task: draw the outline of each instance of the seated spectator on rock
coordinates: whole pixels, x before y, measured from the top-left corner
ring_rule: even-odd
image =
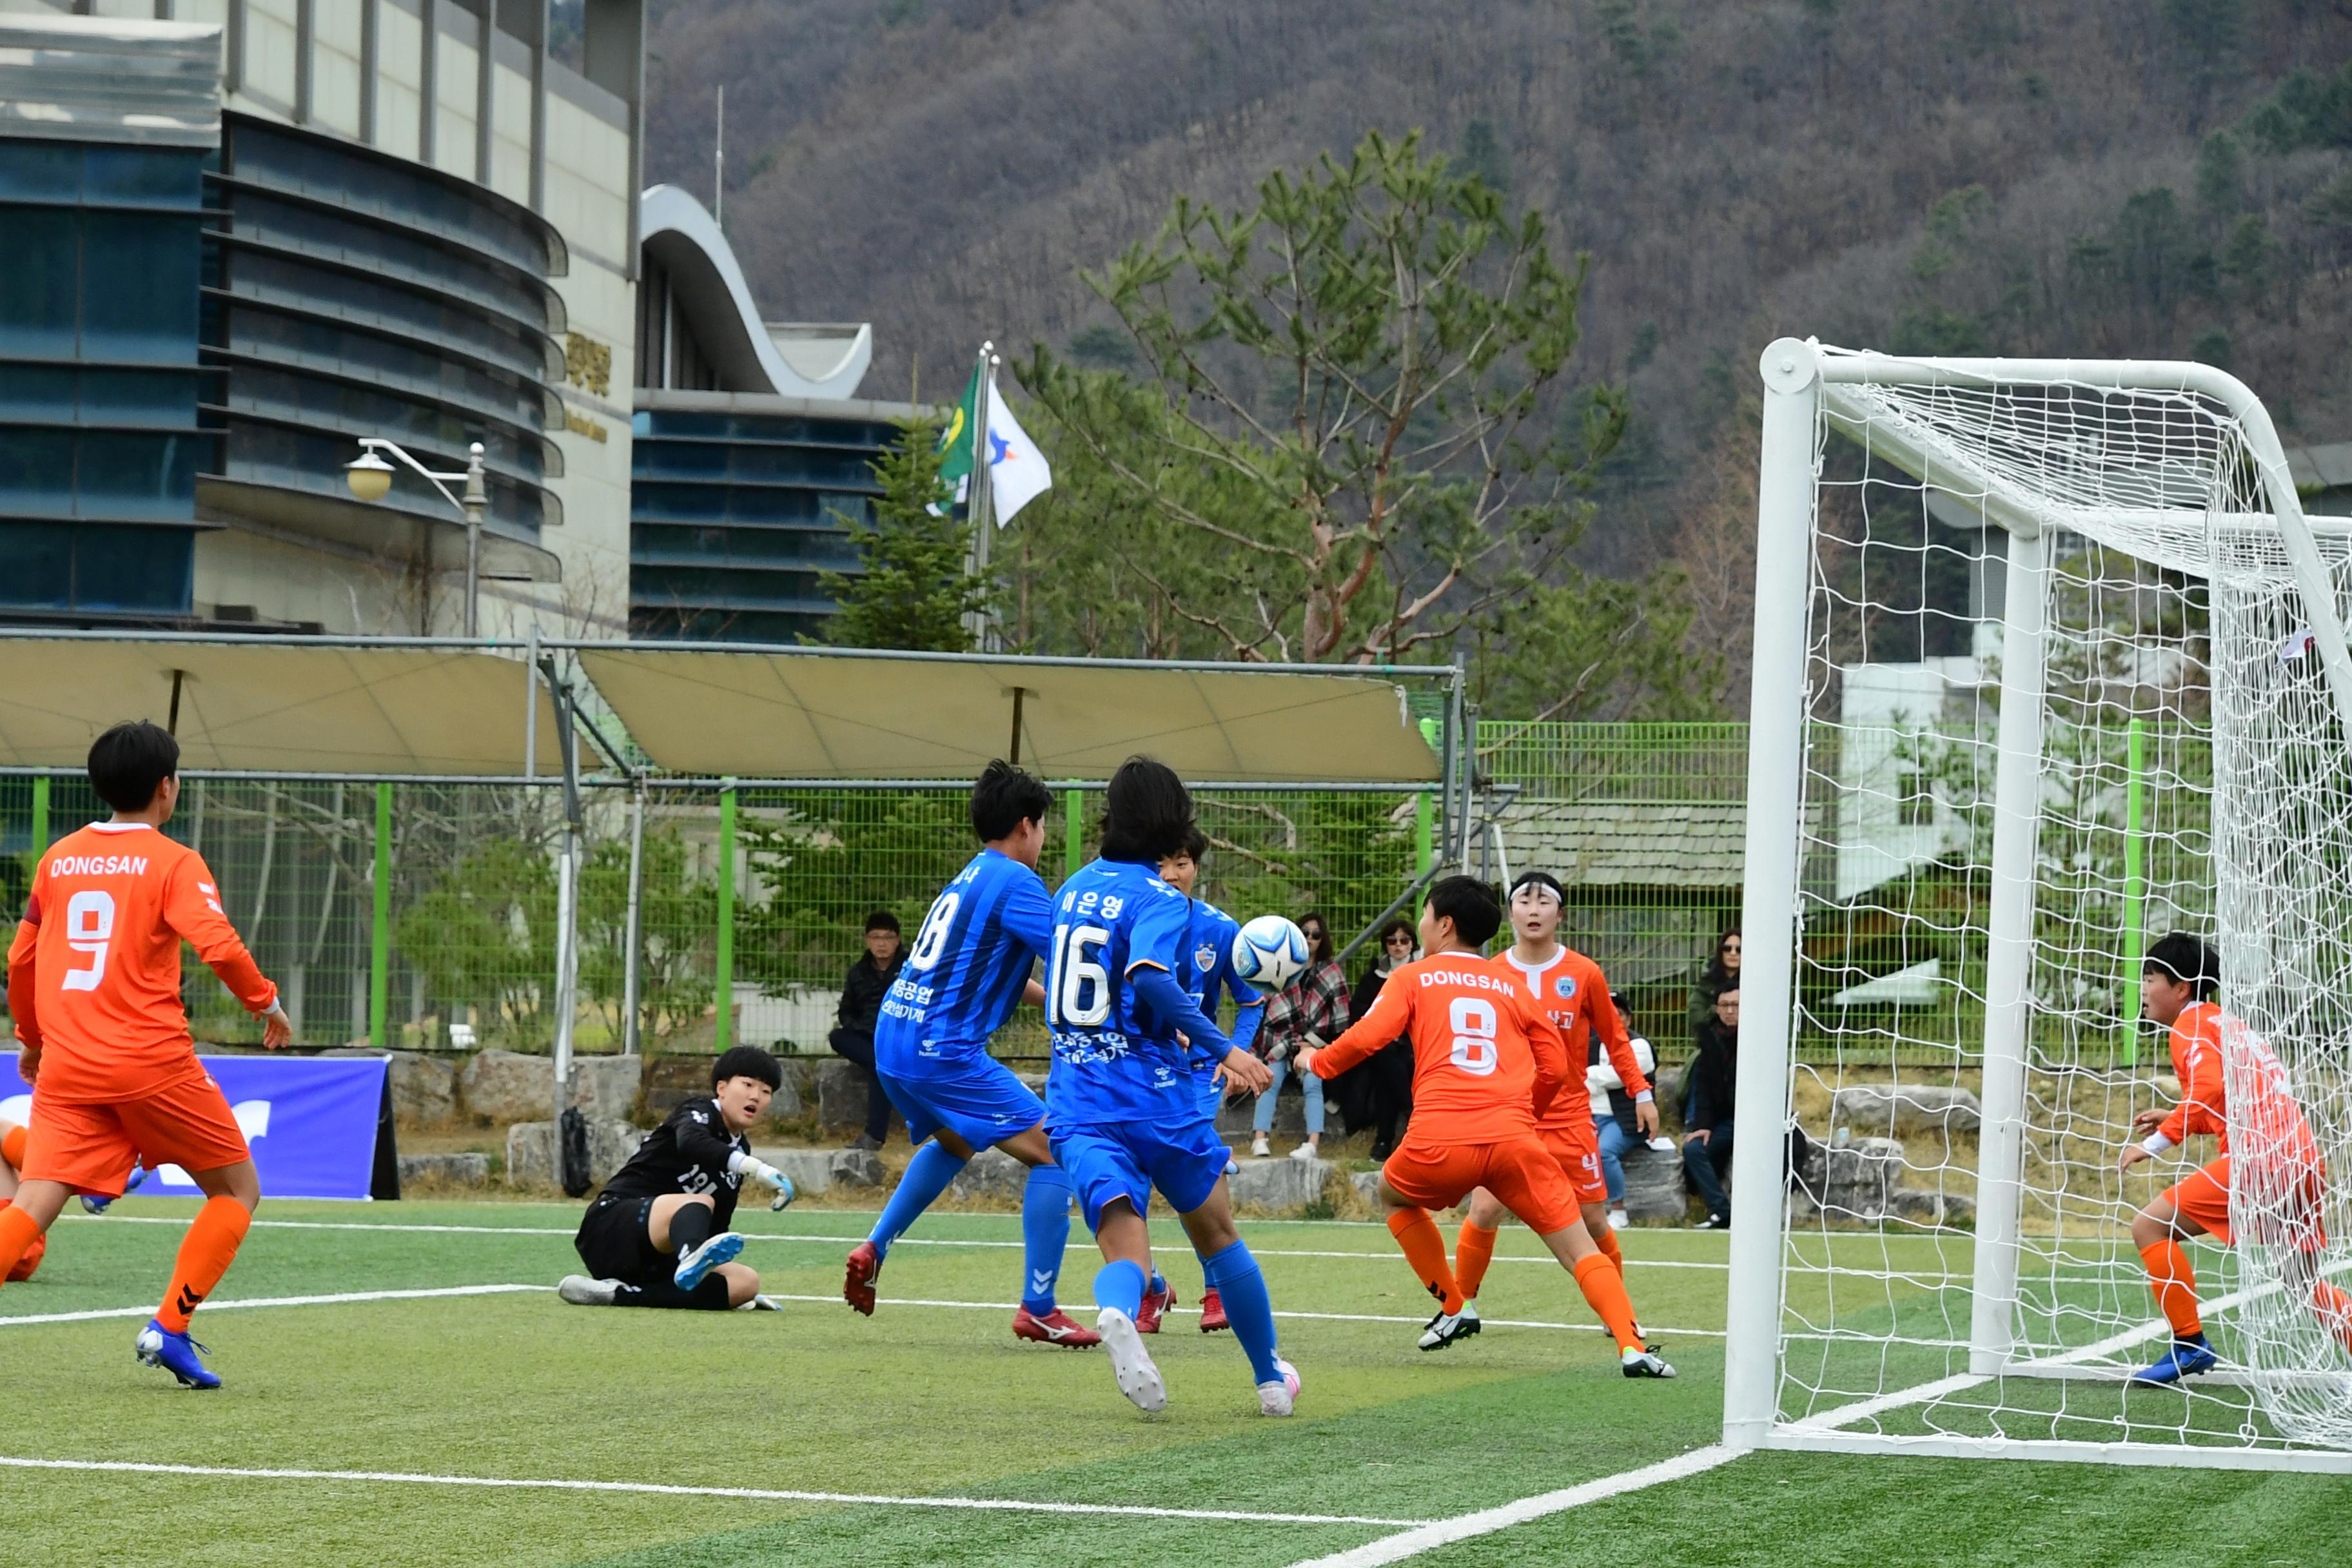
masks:
[[[1622,1229],[1630,1222],[1625,1205],[1624,1152],[1645,1142],[1637,1121],[1633,1096],[1626,1091],[1602,1045],[1599,1031],[1588,1029],[1589,1060],[1586,1084],[1598,1142],[1607,1194],[1609,1225],[1613,1228]],[[1629,1031],[1630,1043],[1644,1075],[1655,1078],[1656,1054],[1645,1037]]]
[[[878,1151],[886,1137],[894,1111],[875,1069],[875,1031],[882,1001],[904,963],[899,921],[890,911],[877,910],[867,916],[863,935],[866,952],[850,965],[829,1042],[833,1050],[858,1066],[867,1084],[866,1116],[863,1131],[847,1147]]]
[[[1268,1157],[1278,1095],[1290,1070],[1289,1060],[1301,1047],[1324,1046],[1344,1032],[1350,1021],[1349,984],[1337,960],[1328,925],[1318,914],[1309,912],[1297,922],[1310,947],[1310,963],[1291,985],[1269,997],[1265,1018],[1253,1047],[1272,1070],[1272,1086],[1261,1093],[1253,1116],[1253,1156]],[[1292,1159],[1318,1158],[1325,1122],[1324,1081],[1312,1074],[1301,1076],[1307,1140],[1291,1152]]]
[[[1691,986],[1689,995],[1689,1018],[1691,1037],[1695,1045],[1700,1032],[1715,1019],[1715,1001],[1724,991],[1737,988],[1739,983],[1743,944],[1740,930],[1735,926],[1722,934],[1714,954]]]
[[[1698,1030],[1696,1050],[1685,1079],[1683,1157],[1692,1190],[1704,1201],[1709,1214],[1700,1228],[1728,1229],[1731,1205],[1722,1180],[1732,1165],[1739,996],[1736,985],[1717,995],[1714,1016]]]
[[[1366,1125],[1375,1129],[1370,1158],[1383,1161],[1392,1152],[1409,1118],[1414,1063],[1410,1038],[1402,1035],[1367,1060],[1336,1079],[1331,1087],[1342,1091],[1341,1106],[1350,1131]],[[1416,956],[1415,934],[1410,923],[1399,917],[1389,921],[1381,931],[1379,954],[1356,983],[1350,1003],[1351,1017],[1366,1017],[1390,973]]]

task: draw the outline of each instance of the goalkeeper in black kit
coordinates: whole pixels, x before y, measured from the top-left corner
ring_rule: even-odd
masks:
[[[748,1131],[765,1112],[782,1075],[774,1056],[755,1047],[735,1047],[715,1063],[711,1094],[683,1101],[592,1201],[574,1239],[588,1273],[565,1277],[558,1290],[563,1301],[579,1305],[723,1310],[761,1304],[756,1271],[734,1261],[745,1238],[729,1229],[742,1180],[751,1177],[775,1189],[771,1210],[787,1206],[795,1195],[788,1177],[751,1154]]]

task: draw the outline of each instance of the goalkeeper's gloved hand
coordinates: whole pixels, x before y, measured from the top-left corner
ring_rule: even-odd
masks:
[[[788,1176],[770,1164],[752,1156],[738,1153],[730,1158],[730,1166],[739,1174],[759,1180],[776,1189],[776,1194],[769,1206],[771,1212],[782,1210],[793,1203],[796,1195],[795,1188]]]

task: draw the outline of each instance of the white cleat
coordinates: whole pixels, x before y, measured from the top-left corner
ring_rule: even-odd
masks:
[[[1621,1370],[1623,1376],[1630,1378],[1673,1379],[1677,1375],[1675,1368],[1654,1352],[1647,1350],[1629,1350],[1621,1351]]]
[[[561,1281],[558,1291],[561,1300],[569,1304],[585,1306],[610,1306],[614,1304],[621,1287],[618,1280],[592,1279],[582,1275],[569,1275]]]
[[[1287,1417],[1293,1415],[1302,1386],[1300,1376],[1292,1364],[1277,1358],[1276,1366],[1281,1374],[1280,1378],[1256,1385],[1262,1415],[1273,1417]]]
[[[1446,1349],[1462,1340],[1477,1335],[1481,1331],[1482,1324],[1474,1301],[1466,1301],[1460,1313],[1448,1314],[1442,1311],[1430,1321],[1418,1342],[1422,1351],[1430,1352]]]
[[[1105,1308],[1098,1314],[1097,1328],[1108,1351],[1118,1385],[1123,1395],[1146,1414],[1158,1414],[1167,1406],[1166,1388],[1160,1373],[1149,1353],[1132,1318],[1117,1308]]]

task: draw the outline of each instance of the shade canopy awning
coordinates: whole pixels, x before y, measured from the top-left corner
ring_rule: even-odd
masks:
[[[294,639],[244,643],[199,640],[61,637],[0,638],[0,765],[80,768],[93,739],[111,723],[129,719],[171,721],[177,689],[176,731],[184,769],[299,773],[516,775],[525,772],[526,702],[536,705],[537,773],[561,772],[557,721],[551,702],[522,660],[477,649],[402,645],[350,646]]]
[[[1277,783],[1401,783],[1436,780],[1441,763],[1410,714],[1401,685],[1378,676],[958,656],[887,657],[836,652],[668,649],[644,645],[576,646],[582,669],[646,753],[661,768],[680,774],[775,778],[970,778],[993,758],[1012,756],[1045,778],[1102,778],[1134,753],[1152,754],[1189,779]]]

